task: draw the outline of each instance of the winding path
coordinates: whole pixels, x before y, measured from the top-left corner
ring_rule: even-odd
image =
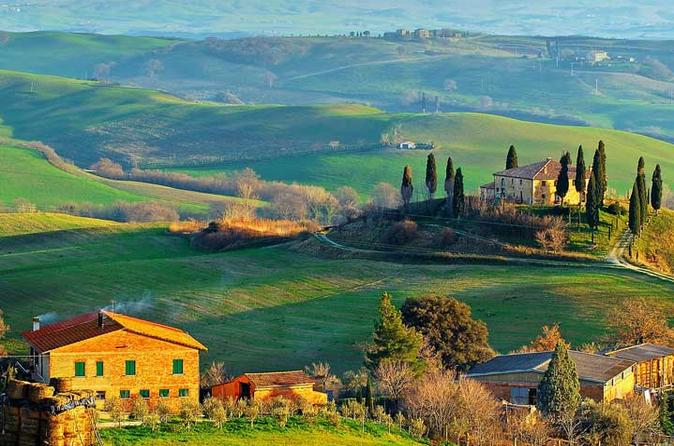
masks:
[[[626,229],[609,253],[606,260],[610,265],[629,270],[655,278],[672,283],[674,283],[674,278],[670,275],[643,267],[634,265],[624,259],[624,252],[629,249],[629,246],[632,241],[633,237],[629,230]]]

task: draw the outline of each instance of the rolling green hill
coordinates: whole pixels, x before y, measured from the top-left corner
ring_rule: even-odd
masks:
[[[350,183],[366,194],[379,180],[397,183],[403,164],[411,163],[419,175],[425,153],[382,150],[379,142],[383,135],[397,131],[400,137],[435,142],[439,147],[439,163],[449,154],[465,169],[468,189],[473,190],[490,179],[492,172],[501,168],[507,146],[514,143],[519,149],[521,163],[533,162],[548,156],[558,158],[563,150],[574,151],[582,143],[589,161],[599,138],[607,143],[609,173],[612,187],[621,193],[631,185],[637,157],[643,154],[650,168],[657,162],[662,164],[667,185],[673,186],[672,177],[666,173],[674,170],[674,146],[657,140],[629,133],[591,128],[537,124],[489,115],[466,113],[432,114],[389,114],[367,106],[348,104],[317,106],[228,106],[209,103],[193,103],[153,90],[116,87],[92,82],[0,71],[0,91],[5,101],[0,115],[17,138],[41,140],[55,147],[60,154],[86,167],[104,155],[127,163],[179,167],[207,164],[218,166],[213,171],[225,171],[250,166],[262,173],[265,178],[307,182],[334,188]]]
[[[453,295],[471,304],[475,316],[487,322],[491,333],[490,342],[503,353],[527,343],[544,325],[559,322],[566,337],[576,345],[603,335],[606,312],[623,298],[645,297],[674,310],[671,284],[615,269],[552,266],[428,264],[394,263],[354,258],[316,257],[310,252],[301,253],[286,245],[209,254],[192,250],[184,238],[168,235],[163,226],[122,224],[101,227],[86,220],[76,224],[71,220],[58,232],[56,217],[51,217],[47,232],[35,233],[35,228],[45,226],[43,215],[11,216],[13,228],[25,227],[25,236],[18,228],[0,238],[0,307],[12,329],[11,338],[30,326],[32,315],[49,314],[48,318],[62,318],[108,305],[114,299],[120,309],[185,328],[210,347],[203,361],[224,360],[230,373],[257,370],[296,369],[315,361],[330,361],[337,372],[359,367],[362,359],[359,347],[371,334],[378,298],[384,290],[391,292],[399,305],[406,297],[426,294]]]
[[[24,199],[43,210],[53,210],[67,204],[111,205],[116,202],[127,202],[156,201],[173,206],[186,213],[206,215],[211,211],[211,206],[239,200],[238,198],[187,191],[151,184],[103,179],[75,168],[65,171],[49,163],[41,153],[33,149],[0,144],[0,176],[2,180],[0,188],[0,208],[13,208],[16,200]]]

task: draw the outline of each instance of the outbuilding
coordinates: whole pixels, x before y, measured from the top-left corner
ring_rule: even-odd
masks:
[[[669,347],[647,343],[642,344],[628,347],[620,349],[607,353],[607,356],[636,362],[635,371],[636,387],[642,389],[658,389],[674,385],[674,349]]]
[[[315,405],[327,405],[327,394],[315,390],[316,381],[302,370],[297,371],[266,372],[258,373],[246,373],[224,383],[212,387],[211,392],[213,397],[225,400],[230,398],[236,400],[244,398],[259,401],[281,396],[285,398],[294,400],[302,398]]]

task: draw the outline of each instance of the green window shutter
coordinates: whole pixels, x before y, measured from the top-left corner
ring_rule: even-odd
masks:
[[[159,392],[159,397],[164,398],[168,398],[169,396],[169,389],[160,389]]]
[[[184,367],[183,366],[183,360],[181,359],[174,359],[173,362],[173,374],[175,375],[179,375],[183,374]]]
[[[150,396],[150,391],[147,389],[143,389],[139,391],[139,393],[140,397],[145,398],[149,398]]]
[[[189,396],[189,389],[179,389],[178,396],[181,397],[185,397]]]
[[[125,375],[130,376],[136,375],[136,361],[132,360],[126,360],[125,365]]]
[[[85,362],[75,362],[75,376],[78,377],[84,377],[85,375]]]
[[[130,390],[120,390],[120,398],[122,399],[126,399],[130,398]]]
[[[98,377],[102,377],[104,374],[104,365],[103,361],[97,361],[96,364],[96,376]]]

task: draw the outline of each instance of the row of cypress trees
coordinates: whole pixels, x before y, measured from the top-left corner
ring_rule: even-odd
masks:
[[[629,226],[630,230],[634,236],[639,236],[647,220],[649,212],[649,201],[651,207],[658,213],[662,204],[662,196],[663,188],[661,168],[659,164],[656,166],[651,178],[652,184],[649,192],[646,185],[645,168],[645,162],[642,156],[638,159],[637,172],[630,197],[629,212]]]
[[[464,214],[465,206],[465,199],[463,175],[461,167],[455,170],[451,156],[447,160],[445,175],[444,189],[447,195],[447,207],[452,210],[452,215],[457,218]],[[437,168],[434,154],[430,153],[427,158],[425,182],[428,194],[428,198],[432,199],[437,190],[438,181],[437,176]],[[401,185],[401,194],[405,208],[408,208],[412,198],[414,189],[411,166],[406,165],[403,171],[403,175]]]

